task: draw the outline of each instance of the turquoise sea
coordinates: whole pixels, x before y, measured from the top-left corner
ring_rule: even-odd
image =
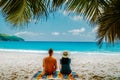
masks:
[[[57,42],[43,41],[27,41],[23,42],[25,41],[21,42],[12,42],[6,41],[8,42],[0,42],[0,50],[8,50],[23,51],[27,51],[42,52],[46,52],[49,48],[53,48],[56,52],[67,50],[71,52],[72,53],[88,53],[95,54],[99,53],[103,54],[101,53],[112,54],[117,54],[115,53],[119,54],[120,52],[120,44],[118,43],[117,43],[113,46],[109,46],[104,43],[102,47],[100,49],[96,42],[59,42],[55,41]]]

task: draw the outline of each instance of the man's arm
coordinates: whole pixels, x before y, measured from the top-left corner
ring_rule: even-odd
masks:
[[[45,66],[45,59],[43,59],[43,69]]]
[[[57,60],[55,58],[55,69],[59,68],[58,67],[57,64]]]

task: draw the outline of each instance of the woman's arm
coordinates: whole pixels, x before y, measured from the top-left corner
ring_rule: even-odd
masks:
[[[60,68],[61,70],[62,66],[60,63]]]
[[[62,67],[62,59],[60,59],[60,71]]]
[[[45,59],[43,59],[43,69],[45,66]]]

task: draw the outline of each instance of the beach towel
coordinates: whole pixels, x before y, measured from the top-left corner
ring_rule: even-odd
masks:
[[[75,78],[78,78],[78,74],[76,72],[72,72],[72,75],[63,75],[59,73],[61,72],[57,71],[52,75],[46,75],[46,74],[42,76],[41,77],[41,72],[43,71],[39,71],[33,76],[32,80],[58,80],[65,79],[70,80],[68,79],[73,80],[75,80]]]

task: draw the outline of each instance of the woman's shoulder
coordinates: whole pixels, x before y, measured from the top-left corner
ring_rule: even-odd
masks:
[[[71,58],[68,58],[68,60],[71,60]]]
[[[61,58],[60,61],[63,60],[67,61],[71,61],[71,58]]]

